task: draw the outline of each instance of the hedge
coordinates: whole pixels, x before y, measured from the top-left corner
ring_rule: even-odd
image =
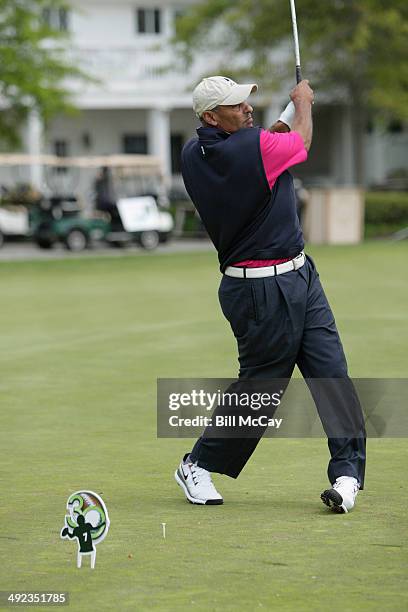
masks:
[[[408,192],[386,191],[372,191],[365,194],[365,237],[385,236],[393,233],[408,226]]]

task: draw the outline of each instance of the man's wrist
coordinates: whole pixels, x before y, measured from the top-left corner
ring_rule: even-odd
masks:
[[[312,105],[312,102],[304,99],[303,98],[299,98],[294,100],[293,101],[295,109],[295,112],[299,110],[310,109]]]

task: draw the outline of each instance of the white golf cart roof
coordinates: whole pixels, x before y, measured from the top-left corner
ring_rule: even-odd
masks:
[[[148,175],[162,175],[162,165],[161,161],[158,157],[147,155],[137,155],[125,154],[94,156],[62,157],[51,155],[29,155],[28,154],[0,154],[0,166],[24,166],[39,165],[55,167],[96,168],[107,167],[112,169],[116,168],[133,170]]]

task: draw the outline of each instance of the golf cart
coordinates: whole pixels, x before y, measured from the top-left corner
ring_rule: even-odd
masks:
[[[27,210],[23,207],[19,206],[11,206],[3,207],[0,207],[0,249],[7,239],[26,237],[29,233],[29,226]]]
[[[88,218],[82,211],[76,196],[72,195],[44,197],[38,204],[30,209],[30,224],[34,240],[40,248],[49,249],[59,242],[63,243],[67,249],[74,251],[80,251],[88,247],[93,239],[103,238],[110,219],[99,219],[93,216]]]
[[[138,155],[122,155],[66,158],[44,155],[34,159],[25,155],[2,155],[0,159],[0,166],[15,164],[27,165],[35,161],[43,166],[48,193],[32,204],[29,208],[30,229],[35,242],[42,248],[51,248],[58,243],[62,243],[71,251],[81,251],[98,241],[118,246],[136,243],[150,251],[169,239],[173,228],[173,220],[169,212],[160,209],[168,204],[159,159],[150,156]],[[94,175],[101,167],[108,178],[110,199],[98,197],[97,185],[101,178]],[[91,197],[93,183],[96,197]]]
[[[39,198],[39,194],[25,186],[20,186],[13,190],[2,185],[1,189],[0,206],[0,249],[7,240],[14,241],[27,239],[30,235],[29,216],[28,214],[27,203]]]

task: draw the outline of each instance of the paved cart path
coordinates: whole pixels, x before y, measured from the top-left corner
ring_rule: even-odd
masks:
[[[12,261],[42,259],[40,260],[86,257],[93,257],[96,255],[111,256],[136,255],[146,255],[183,252],[200,251],[208,251],[214,248],[209,240],[203,239],[187,239],[185,240],[174,240],[167,244],[160,245],[155,251],[149,252],[135,245],[122,248],[118,248],[102,246],[96,246],[80,253],[71,253],[61,245],[59,245],[50,250],[42,249],[31,243],[17,242],[6,242],[0,250],[0,261]]]

